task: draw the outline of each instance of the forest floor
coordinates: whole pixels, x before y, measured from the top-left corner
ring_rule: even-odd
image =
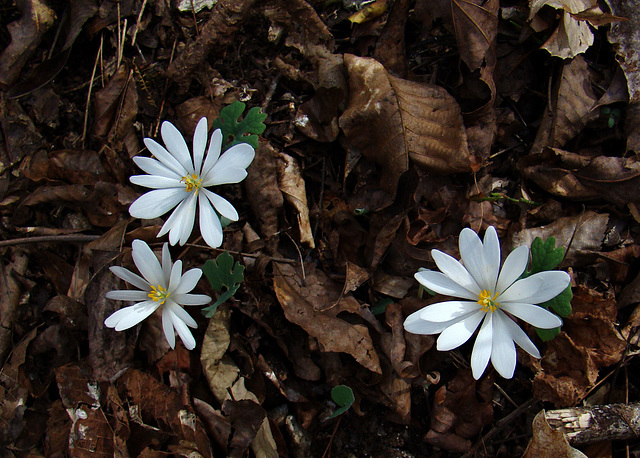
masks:
[[[640,152],[639,6],[634,2],[487,0],[217,0],[74,0],[0,0],[0,448],[3,456],[253,456],[374,457],[521,456],[535,432],[532,421],[541,410],[640,401],[637,379],[640,317]],[[150,155],[142,139],[161,141],[161,122],[170,121],[183,133],[189,147],[197,122],[207,116],[210,135],[222,109],[239,100],[247,106],[240,119],[254,119],[258,109],[266,118],[246,180],[215,189],[238,210],[239,219],[225,227],[222,247],[209,248],[196,228],[186,244],[171,246],[171,255],[190,269],[209,262],[229,252],[239,272],[221,290],[203,276],[194,291],[218,299],[227,287],[240,286],[208,319],[193,305],[186,309],[197,322],[195,349],[188,351],[178,338],[173,350],[165,340],[159,312],[126,332],[105,327],[104,319],[127,304],[105,298],[107,291],[127,288],[108,268],[119,265],[136,272],[131,253],[132,240],[142,240],[159,253],[168,237],[155,237],[168,216],[145,221],[129,216],[129,206],[148,189],[133,185],[128,177],[142,173],[131,158]],[[459,233],[467,226],[481,235],[492,225],[499,233],[503,258],[516,247],[552,237],[565,254],[556,268],[570,273],[573,298],[559,336],[544,342],[530,325],[519,322],[541,352],[539,360],[519,349],[514,378],[504,379],[490,365],[477,382],[469,369],[474,338],[452,351],[437,351],[436,336],[413,335],[402,328],[407,315],[443,299],[420,288],[413,275],[421,268],[437,269],[430,250],[437,249],[459,259]],[[640,441],[605,439],[576,446],[588,456],[638,456]],[[571,450],[562,436],[554,439],[555,457],[569,456]]]

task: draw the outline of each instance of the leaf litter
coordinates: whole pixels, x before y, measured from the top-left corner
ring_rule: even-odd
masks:
[[[2,276],[0,287],[0,411],[3,455],[191,456],[513,456],[525,453],[535,413],[544,409],[638,401],[640,394],[632,376],[638,365],[640,218],[638,206],[637,8],[630,2],[553,1],[407,1],[351,2],[222,0],[184,10],[165,2],[74,2],[68,11],[60,4],[31,0],[7,5],[0,20],[0,189]],[[168,119],[189,136],[202,115],[224,130],[227,141],[249,141],[258,148],[244,185],[225,185],[221,192],[238,210],[241,219],[224,228],[224,246],[210,250],[194,235],[184,247],[171,250],[189,268],[208,264],[211,283],[202,278],[197,289],[219,300],[209,317],[197,316],[196,351],[166,346],[159,315],[121,334],[102,325],[118,305],[104,295],[120,286],[107,271],[112,264],[132,267],[129,243],[140,238],[156,249],[161,220],[133,221],[126,210],[142,191],[128,181],[137,171],[131,157],[143,152],[142,137],[157,138],[161,122]],[[421,292],[412,276],[420,267],[435,269],[432,248],[457,256],[457,236],[466,225],[480,232],[493,225],[508,249],[555,237],[555,246],[565,248],[559,267],[572,273],[571,311],[557,337],[544,343],[532,327],[525,330],[543,353],[539,361],[522,354],[514,379],[502,380],[492,372],[474,382],[469,367],[471,345],[448,352],[436,351],[434,338],[404,332],[405,317],[438,299]],[[571,437],[558,436],[536,416],[529,457],[550,449],[576,457]],[[638,450],[638,441],[605,441],[611,453]]]

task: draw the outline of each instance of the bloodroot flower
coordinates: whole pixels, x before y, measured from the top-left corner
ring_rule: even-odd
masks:
[[[463,299],[436,303],[412,313],[405,321],[404,327],[408,332],[427,335],[438,334],[437,349],[441,351],[451,350],[465,343],[482,323],[475,341],[471,357],[471,365],[474,378],[480,379],[490,360],[499,374],[505,378],[512,378],[516,364],[516,351],[514,342],[532,356],[540,359],[540,353],[525,332],[516,323],[514,316],[540,329],[552,329],[560,326],[562,322],[558,316],[537,305],[553,298],[566,289],[570,282],[569,274],[561,271],[546,271],[518,280],[527,267],[529,256],[529,248],[521,245],[509,255],[500,270],[501,253],[499,241],[495,228],[489,227],[482,242],[476,233],[468,228],[463,229],[459,238],[459,247],[462,263],[438,250],[432,250],[432,256],[441,272],[426,270],[417,272],[414,277],[425,287],[437,293]]]
[[[141,277],[122,267],[113,266],[109,269],[118,277],[136,287],[140,290],[118,290],[107,292],[106,297],[113,300],[136,301],[134,305],[123,308],[115,312],[105,320],[105,325],[118,331],[126,330],[141,322],[162,306],[162,320],[164,333],[171,348],[175,348],[175,329],[188,350],[195,348],[195,340],[188,327],[197,328],[197,322],[181,307],[187,305],[205,305],[211,301],[210,296],[188,293],[194,289],[202,274],[202,270],[196,267],[182,274],[182,260],[172,263],[167,242],[162,249],[162,266],[154,253],[146,243],[140,240],[134,240],[132,244],[132,256],[135,264],[142,275]]]
[[[144,139],[145,144],[155,158],[137,156],[133,158],[134,162],[149,175],[135,175],[130,178],[131,183],[154,189],[141,196],[130,206],[129,211],[133,217],[147,219],[157,218],[176,207],[159,232],[159,238],[168,232],[171,245],[186,243],[193,229],[196,209],[198,205],[200,231],[205,242],[210,246],[216,248],[222,244],[222,229],[219,214],[233,221],[237,221],[239,216],[233,205],[223,198],[207,189],[211,186],[241,182],[247,175],[246,169],[254,159],[255,151],[251,145],[244,143],[237,144],[221,155],[222,132],[218,129],[212,133],[206,156],[205,151],[207,143],[207,119],[202,117],[195,130],[193,140],[193,155],[190,154],[188,147],[182,135],[172,123],[166,121],[162,124],[161,133],[166,148],[149,138]]]

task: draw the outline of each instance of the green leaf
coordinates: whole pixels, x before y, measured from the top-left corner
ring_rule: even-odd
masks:
[[[393,303],[394,302],[392,298],[388,297],[383,297],[373,306],[369,310],[375,315],[386,313],[385,312],[388,305]]]
[[[258,135],[262,134],[267,127],[263,122],[268,115],[260,112],[260,108],[256,107],[250,109],[240,122],[239,119],[245,109],[246,104],[236,101],[221,110],[220,117],[213,122],[213,129],[221,128],[223,135],[223,149],[225,150],[239,143],[249,143],[254,149],[258,149]]]
[[[546,342],[552,340],[561,332],[561,328],[559,326],[558,328],[550,329],[543,329],[535,328],[536,332],[541,339]]]
[[[536,237],[531,246],[531,267],[527,274],[529,276],[539,272],[551,270],[555,268],[562,260],[564,255],[564,248],[561,247],[555,248],[555,237],[549,237],[544,243],[540,237]]]
[[[540,305],[548,309],[550,309],[558,315],[564,318],[568,317],[571,313],[572,309],[571,304],[571,300],[573,296],[572,291],[570,285],[564,291],[554,298]]]
[[[352,389],[348,386],[344,385],[338,385],[333,388],[331,392],[331,396],[334,402],[340,407],[334,411],[332,415],[328,418],[334,418],[348,410],[353,403],[355,399]]]
[[[202,313],[209,319],[213,316],[219,305],[227,301],[239,288],[244,278],[244,266],[234,261],[233,257],[229,253],[225,251],[218,256],[215,260],[210,259],[206,261],[202,269],[212,288],[219,292],[225,290],[212,305],[202,309]]]

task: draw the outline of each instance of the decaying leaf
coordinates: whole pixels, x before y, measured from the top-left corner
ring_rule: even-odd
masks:
[[[538,153],[545,147],[561,148],[583,130],[587,123],[599,117],[599,111],[594,109],[598,101],[598,99],[591,85],[592,73],[586,61],[581,55],[564,63],[561,76],[555,85],[547,109],[547,113],[542,118],[542,122],[538,130],[534,144],[530,150],[534,153]]]
[[[575,344],[585,349],[590,357],[598,368],[610,366],[619,362],[622,358],[628,344],[614,325],[618,312],[615,299],[611,294],[603,294],[581,285],[573,289],[574,295],[572,301],[572,312],[570,316],[564,319],[563,329],[571,337]]]
[[[278,181],[279,187],[286,200],[293,205],[297,212],[297,216],[300,234],[300,241],[307,244],[312,248],[316,248],[311,228],[309,217],[309,209],[307,204],[306,189],[301,170],[294,158],[284,153],[280,153],[278,164]]]
[[[339,123],[345,134],[350,147],[362,153],[365,157],[381,166],[381,184],[391,196],[395,195],[400,176],[409,169],[409,157],[420,166],[442,173],[471,172],[471,157],[468,147],[459,105],[443,88],[401,79],[388,74],[382,65],[373,59],[346,54],[344,58],[349,75],[350,89],[349,106],[340,118]]]
[[[16,2],[22,13],[21,19],[6,25],[12,40],[0,55],[0,87],[7,87],[17,80],[22,69],[37,47],[47,31],[53,25],[55,18],[55,12],[40,0],[23,0]]]
[[[478,0],[453,0],[451,4],[452,14],[452,20],[460,53],[460,57],[472,71],[487,65],[495,65],[495,58],[494,41],[497,34],[499,2],[495,0],[486,1]]]
[[[525,451],[523,458],[537,458],[542,456],[560,458],[587,458],[584,454],[578,450],[570,446],[565,436],[562,432],[554,430],[548,423],[545,417],[545,412],[541,411],[535,417],[532,423],[533,436]]]
[[[536,237],[546,240],[551,237],[555,238],[557,247],[565,248],[565,256],[561,266],[577,266],[587,261],[592,261],[597,253],[602,250],[602,245],[610,215],[589,211],[580,215],[561,218],[550,224],[541,227],[525,229],[513,234],[511,242],[513,248],[522,245],[530,246]]]
[[[552,34],[542,47],[551,53],[551,55],[563,58],[572,58],[584,52],[593,44],[594,36],[586,21],[577,21],[572,15],[597,7],[597,0],[530,0],[530,12],[529,21],[533,18],[543,6],[547,5],[560,10],[562,18],[559,26]]]
[[[556,148],[545,148],[541,154],[532,154],[524,157],[518,161],[518,167],[524,175],[552,194],[577,200],[605,199],[618,205],[625,205],[629,203],[637,203],[640,199],[640,195],[636,192],[640,182],[640,164],[637,157],[590,156],[570,152]]]
[[[26,255],[18,251],[12,253],[13,261],[7,264],[3,263],[0,267],[0,361],[4,361],[9,349],[12,339],[12,334],[18,312],[21,297],[23,288],[14,276],[20,276],[25,275],[28,263],[28,259]]]
[[[533,393],[536,398],[553,404],[558,407],[572,406],[581,400],[593,386],[598,376],[598,370],[587,349],[577,345],[565,332],[561,333],[547,344],[547,348],[541,360],[533,360],[532,365],[537,371],[533,386]]]
[[[367,327],[361,324],[351,324],[336,316],[339,309],[335,310],[334,306],[340,295],[339,286],[334,284],[322,271],[316,270],[312,263],[305,266],[305,278],[291,265],[277,262],[274,267],[275,272],[274,281],[275,292],[288,320],[300,326],[312,336],[318,340],[321,350],[327,352],[337,352],[350,354],[363,366],[376,373],[382,373],[377,353],[374,347]]]
[[[433,445],[452,452],[462,453],[468,451],[472,444],[469,439],[476,435],[484,426],[493,421],[493,410],[491,401],[492,383],[492,377],[485,377],[479,381],[474,381],[469,370],[460,370],[454,379],[436,392],[431,416],[432,420],[431,428],[425,437],[425,441]]]

